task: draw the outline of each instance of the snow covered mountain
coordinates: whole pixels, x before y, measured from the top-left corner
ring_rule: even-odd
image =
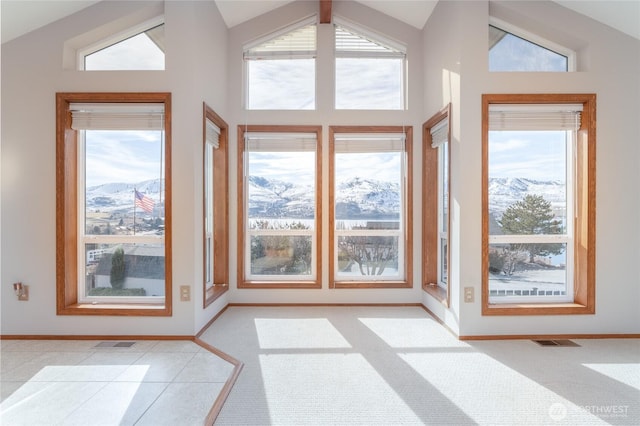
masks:
[[[563,182],[555,181],[541,181],[522,178],[489,178],[489,194],[491,202],[489,208],[490,213],[499,218],[507,207],[517,201],[521,200],[527,195],[541,195],[546,201],[550,202],[553,210],[559,212],[566,210],[565,201],[566,186]]]
[[[91,210],[110,211],[133,209],[134,201],[134,188],[144,195],[150,197],[158,207],[160,200],[160,193],[161,183],[160,179],[142,181],[136,184],[115,182],[89,187],[86,191],[86,202],[87,208]],[[162,196],[164,197],[164,190]]]

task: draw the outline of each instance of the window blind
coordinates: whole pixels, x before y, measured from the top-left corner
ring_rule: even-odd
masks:
[[[256,132],[245,133],[245,146],[247,151],[260,152],[285,152],[316,151],[317,141],[317,135],[314,133],[308,133],[266,132],[262,133]]]
[[[489,130],[577,130],[580,126],[581,120],[582,104],[491,104],[489,107]]]
[[[336,153],[358,153],[381,152],[400,152],[404,151],[405,134],[401,133],[381,133],[369,134],[343,133],[334,135],[334,148]]]
[[[294,25],[272,34],[244,47],[244,60],[279,59],[295,59],[316,58],[316,17],[313,16]]]
[[[212,144],[214,149],[219,149],[219,142],[221,131],[221,129],[210,120],[206,118],[206,123],[205,134],[206,142]]]
[[[405,58],[406,54],[406,47],[363,28],[359,28],[339,18],[335,18],[335,47],[336,57],[364,57],[373,58],[377,57],[388,58]]]
[[[433,126],[430,130],[431,138],[432,141],[431,146],[433,148],[437,148],[447,142],[449,137],[449,122],[448,118],[444,118]]]
[[[71,127],[75,130],[163,130],[164,126],[164,104],[146,103],[71,103],[70,108],[72,119]]]

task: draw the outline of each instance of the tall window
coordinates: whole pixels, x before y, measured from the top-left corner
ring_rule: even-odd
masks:
[[[377,109],[400,110],[405,108],[406,47],[394,41],[335,17],[335,109]]]
[[[569,49],[518,28],[505,22],[492,18],[489,27],[489,71],[521,71],[536,72],[543,71],[560,72],[575,71],[575,53]]]
[[[228,164],[228,126],[225,121],[204,103],[204,165],[203,169],[204,187],[204,221],[203,254],[204,308],[210,304],[223,293],[228,290]]]
[[[58,93],[57,98],[58,129],[57,152],[57,195],[58,314],[111,314],[126,309],[129,314],[152,315],[167,315],[171,314],[170,195],[168,188],[170,164],[170,94]]]
[[[423,152],[423,289],[431,294],[443,303],[448,304],[449,298],[449,175],[450,152],[449,143],[450,127],[449,122],[450,104],[423,124],[423,132],[424,143]]]
[[[483,301],[485,313],[498,313],[500,305],[529,304],[542,304],[547,307],[559,304],[573,304],[586,314],[592,307],[593,267],[590,263],[594,254],[594,155],[595,97],[590,95],[486,95],[483,98],[485,108],[486,130],[484,146],[484,261],[485,273]]]
[[[108,38],[79,51],[78,53],[80,69],[87,70],[165,70],[164,22],[162,16],[137,26],[113,37]]]
[[[238,259],[240,283],[238,287],[276,287],[319,288],[321,284],[319,267],[321,236],[319,214],[319,205],[321,186],[321,127],[309,126],[239,126],[239,198],[242,202],[242,213],[239,218]]]
[[[316,46],[316,25],[317,17],[313,16],[249,44],[244,47],[245,78],[246,82],[245,105],[247,109],[256,110],[311,110],[315,109],[315,68]]]
[[[330,131],[329,185],[330,189],[330,268],[331,272],[330,287],[411,287],[411,193],[409,176],[411,176],[412,129],[400,127],[351,127],[331,126]]]

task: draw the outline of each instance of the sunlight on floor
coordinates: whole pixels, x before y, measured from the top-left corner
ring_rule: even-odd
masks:
[[[443,329],[443,327],[431,319],[427,318],[360,318],[358,319],[387,344],[393,348],[431,348],[435,347],[444,348],[449,347],[466,348],[471,347],[466,343],[452,338],[450,333]]]
[[[350,348],[351,346],[334,326],[325,318],[305,318],[277,319],[255,318],[255,325],[260,348],[265,349],[291,349],[296,348],[300,349],[323,348]]]
[[[634,388],[640,390],[640,364],[636,363],[619,363],[621,364],[613,363],[589,363],[582,365],[595,371]]]

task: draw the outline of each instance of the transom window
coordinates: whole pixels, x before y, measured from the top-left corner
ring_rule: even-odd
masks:
[[[165,70],[164,18],[156,18],[117,35],[103,40],[78,52],[80,69],[88,70]]]
[[[404,78],[406,70],[406,47],[396,42],[334,16],[335,28],[335,109],[344,109],[401,110],[405,108],[405,82]]]
[[[560,72],[575,71],[575,53],[569,49],[518,28],[503,21],[492,18],[489,27],[489,71],[523,71],[536,72],[545,71]]]
[[[320,286],[319,260],[320,256],[320,227],[318,201],[320,197],[321,185],[320,136],[321,128],[304,126],[241,126],[240,133],[239,156],[241,160],[239,170],[239,199],[243,201],[239,227],[239,271],[241,279],[239,287],[254,287],[285,286],[315,288]]]
[[[586,259],[593,255],[592,239],[593,201],[593,111],[593,103],[589,96],[542,95],[525,97],[503,96],[504,103],[485,94],[485,112],[488,118],[485,145],[484,241],[485,245],[485,313],[499,305],[579,303],[589,306],[590,300],[584,292],[593,281]],[[527,99],[528,104],[515,99]],[[536,98],[543,102],[535,103]]]
[[[330,268],[332,272],[330,287],[366,286],[371,287],[411,287],[410,236],[411,198],[408,186],[411,160],[411,129],[399,127],[378,128],[372,127],[363,128],[332,126],[330,130],[330,229],[331,235],[330,258]]]
[[[245,46],[243,55],[245,67],[245,105],[248,110],[315,110],[316,28],[317,17],[313,16]]]

